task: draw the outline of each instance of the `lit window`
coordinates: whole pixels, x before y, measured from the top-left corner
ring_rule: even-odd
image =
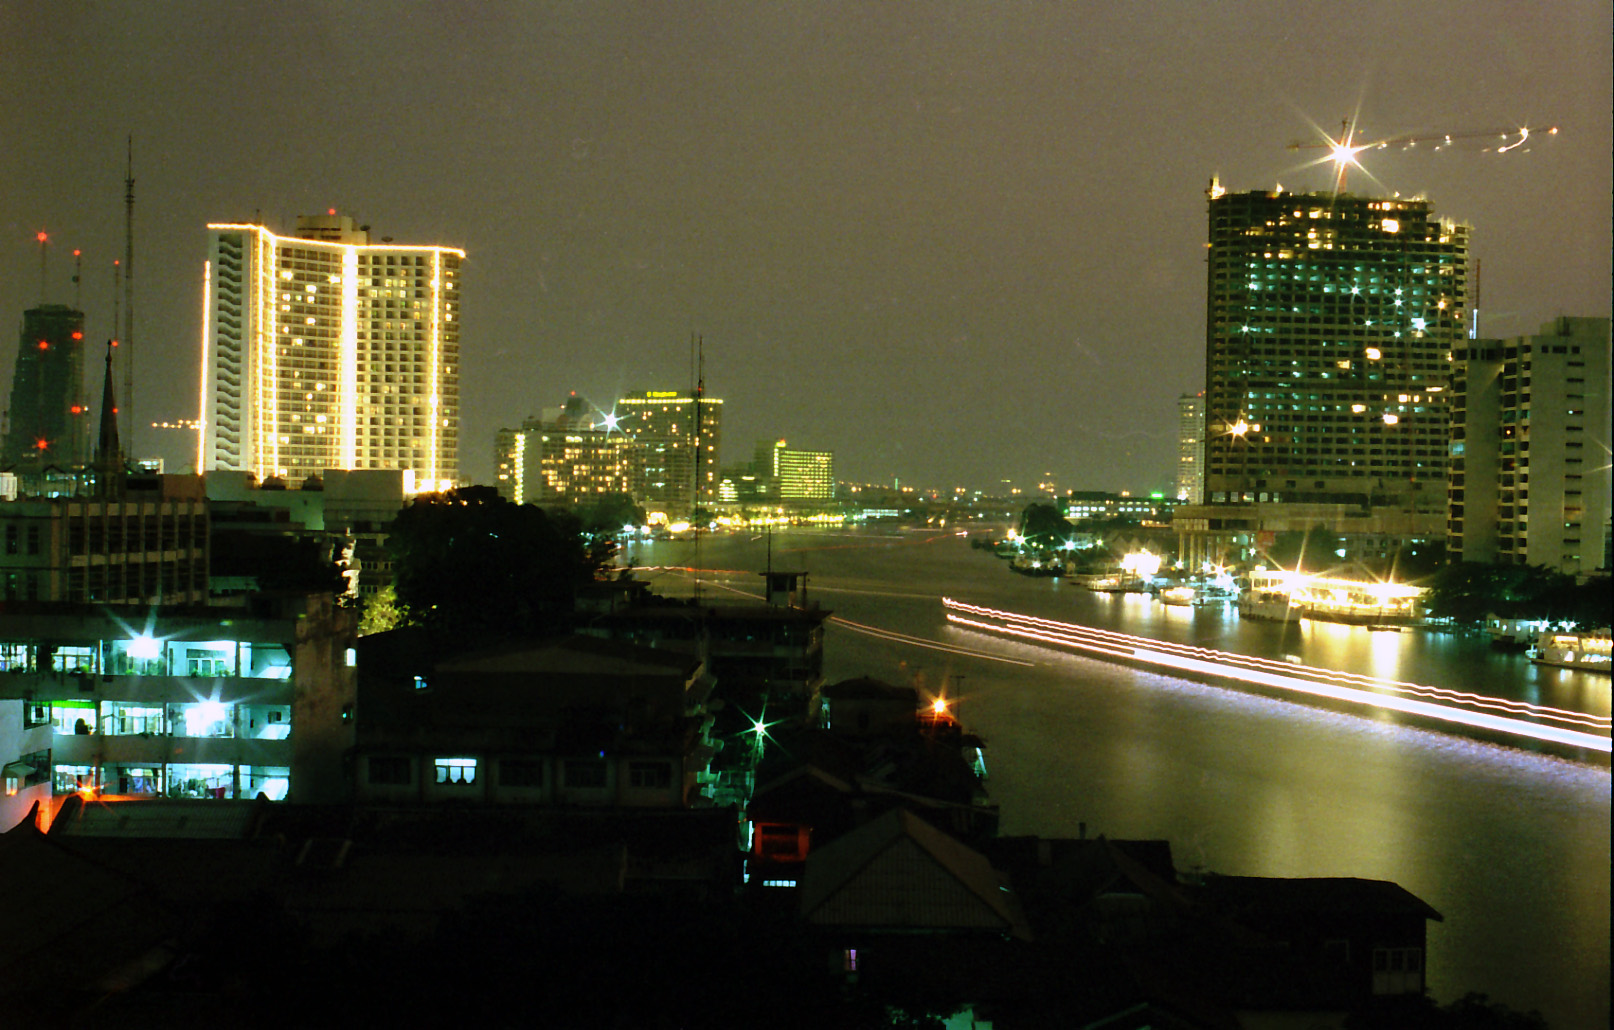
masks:
[[[477,771],[477,760],[473,758],[437,758],[434,763],[437,784],[470,785],[475,782]]]

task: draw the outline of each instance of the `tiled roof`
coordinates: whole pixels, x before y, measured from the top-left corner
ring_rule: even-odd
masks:
[[[895,809],[808,856],[800,905],[804,917],[813,924],[897,930],[914,928],[993,931],[1023,937],[1030,936],[1016,899],[983,856],[903,809]]]

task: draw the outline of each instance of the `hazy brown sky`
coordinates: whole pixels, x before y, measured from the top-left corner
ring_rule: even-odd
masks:
[[[741,459],[764,437],[835,452],[841,478],[979,487],[1053,472],[1066,487],[1168,489],[1175,459],[1175,397],[1201,385],[1204,320],[1204,188],[1213,173],[1229,188],[1326,189],[1330,179],[1284,147],[1357,111],[1368,137],[1560,124],[1562,133],[1528,151],[1369,154],[1351,189],[1428,195],[1440,213],[1474,224],[1487,336],[1529,332],[1556,314],[1610,314],[1611,6],[1605,2],[831,3],[17,3],[0,3],[0,379],[9,388],[21,311],[39,300],[38,229],[52,233],[48,299],[73,303],[70,250],[86,252],[83,298],[92,341],[111,335],[112,259],[122,254],[124,137],[135,135],[137,324],[134,416],[139,422],[195,416],[205,223],[258,217],[288,233],[296,215],[336,207],[400,241],[465,247],[462,468],[480,482],[491,476],[493,434],[575,391],[605,406],[621,391],[688,386],[690,335],[704,337],[708,391],[725,399],[725,459]],[[141,429],[135,449],[188,464],[181,434]]]

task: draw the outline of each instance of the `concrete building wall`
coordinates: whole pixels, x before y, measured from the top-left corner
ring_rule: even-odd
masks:
[[[0,501],[0,600],[121,603],[127,601],[191,605],[206,600],[209,564],[208,507],[198,476],[159,476],[151,489],[131,489],[115,499],[70,497]]]
[[[1455,351],[1454,412],[1451,432],[1452,470],[1448,494],[1447,549],[1462,560],[1540,565],[1568,573],[1587,573],[1603,567],[1611,485],[1609,473],[1610,319],[1563,317],[1544,325],[1538,334],[1506,340],[1473,340]]]

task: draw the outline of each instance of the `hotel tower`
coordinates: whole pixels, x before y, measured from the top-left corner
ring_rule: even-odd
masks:
[[[411,493],[449,489],[458,478],[460,273],[464,252],[447,247],[370,244],[368,227],[336,214],[298,218],[294,236],[280,236],[256,224],[211,224],[205,277],[198,470],[245,469],[261,483],[275,477],[293,488],[326,469],[402,469]]]
[[[1468,227],[1435,217],[1427,200],[1320,193],[1255,192],[1227,193],[1214,184],[1210,192],[1205,407],[1205,500],[1211,503],[1302,503],[1391,505],[1440,517],[1444,506],[1451,351],[1465,336],[1469,308]]]
[[[1465,339],[1470,317],[1469,227],[1436,216],[1426,199],[1277,191],[1228,192],[1213,180],[1208,193],[1207,289],[1202,490],[1174,515],[1181,550],[1191,565],[1220,564],[1253,556],[1276,542],[1277,534],[1325,529],[1344,538],[1341,557],[1349,561],[1388,557],[1406,545],[1444,536],[1452,350]]]

